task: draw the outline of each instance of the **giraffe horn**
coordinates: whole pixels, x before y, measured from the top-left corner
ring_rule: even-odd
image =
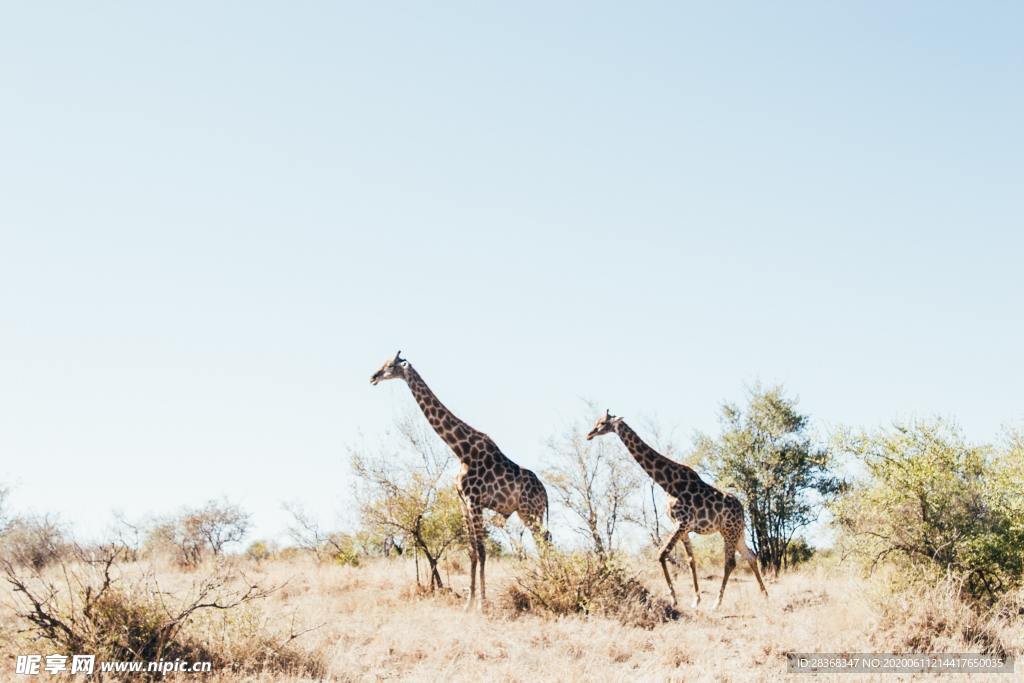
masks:
[[[400,360],[400,356],[401,352],[399,349],[396,353],[394,361],[397,362]]]

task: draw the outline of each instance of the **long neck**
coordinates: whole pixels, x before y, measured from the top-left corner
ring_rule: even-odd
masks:
[[[689,471],[689,468],[662,455],[643,441],[624,421],[620,421],[615,430],[626,447],[634,458],[655,482],[664,487],[673,482],[672,474],[681,468]]]
[[[471,442],[479,433],[474,429],[457,417],[446,407],[441,402],[414,368],[409,367],[405,378],[414,398],[431,426],[440,437],[453,451],[460,460],[467,461],[470,455]]]

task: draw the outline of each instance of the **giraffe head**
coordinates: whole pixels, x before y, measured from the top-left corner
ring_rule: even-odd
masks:
[[[613,432],[622,421],[621,417],[611,415],[610,411],[606,410],[606,412],[603,416],[599,417],[594,427],[585,437],[588,441],[597,436]]]
[[[371,384],[376,385],[381,381],[391,379],[405,379],[407,376],[407,371],[410,367],[408,361],[400,357],[400,351],[398,351],[393,359],[386,361],[380,369],[371,376]]]

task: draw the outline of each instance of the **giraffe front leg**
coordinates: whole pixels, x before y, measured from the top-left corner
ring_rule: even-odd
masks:
[[[484,543],[483,508],[472,506],[467,506],[465,514],[466,518],[471,564],[471,574],[470,593],[465,608],[469,612],[475,605],[482,610],[486,600],[485,575],[484,565],[486,560]],[[478,565],[480,574],[480,586],[479,603],[476,603],[476,574]]]
[[[676,543],[685,532],[681,523],[663,545],[659,552],[659,561],[663,570],[663,573],[671,595],[673,607],[678,604],[677,597],[674,588],[673,582],[667,562],[669,556]]]
[[[701,600],[696,569],[695,555],[689,537],[688,533],[683,536],[682,540],[687,554],[689,566],[692,578],[695,596],[691,608],[696,609],[699,605]]]
[[[464,506],[464,514],[467,531],[467,543],[469,551],[470,561],[470,586],[469,593],[465,607],[465,611],[470,611],[475,601],[476,591],[476,579],[478,559],[477,552],[477,547],[475,541],[475,525],[473,519],[474,513],[470,507]]]

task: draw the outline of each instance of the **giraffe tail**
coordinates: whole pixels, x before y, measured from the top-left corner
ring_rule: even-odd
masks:
[[[544,514],[545,520],[543,538],[546,543],[550,544],[552,540],[549,521],[550,521],[550,507],[548,495],[546,489],[542,486],[542,490],[544,494],[545,502],[545,510]]]

